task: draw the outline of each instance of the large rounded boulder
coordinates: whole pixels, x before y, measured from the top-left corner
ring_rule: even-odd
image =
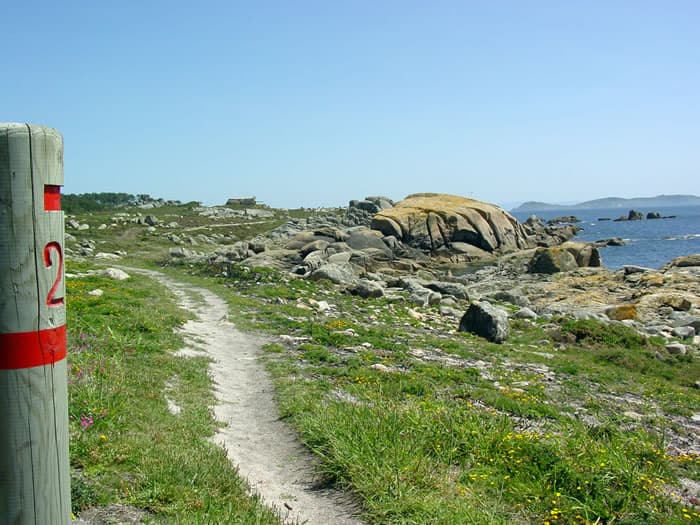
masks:
[[[444,247],[450,248],[452,243],[466,243],[488,252],[508,252],[532,247],[535,243],[528,235],[522,224],[507,212],[495,205],[454,195],[428,193],[413,194],[391,208],[378,211],[372,220],[371,228],[379,231],[386,236],[392,236],[416,248],[427,251],[435,251]]]

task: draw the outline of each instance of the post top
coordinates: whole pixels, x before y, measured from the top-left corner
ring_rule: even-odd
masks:
[[[60,132],[54,128],[47,126],[28,123],[8,122],[0,122],[0,132],[20,132],[25,131],[29,129],[36,131],[41,131],[60,135]]]

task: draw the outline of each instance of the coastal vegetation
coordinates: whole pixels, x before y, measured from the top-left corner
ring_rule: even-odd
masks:
[[[284,269],[245,265],[224,259],[172,257],[173,235],[253,239],[293,219],[314,217],[314,210],[273,210],[272,216],[238,215],[212,220],[193,205],[170,205],[153,209],[125,208],[126,217],[113,222],[114,209],[78,215],[74,220],[91,228],[71,231],[68,291],[73,500],[75,512],[120,502],[148,512],[145,519],[158,523],[274,523],[278,519],[251,496],[222,451],[208,440],[216,427],[207,359],[176,357],[180,343],[176,328],[187,319],[165,292],[148,278],[136,276],[118,283],[88,271],[113,263],[97,253],[118,254],[120,264],[157,268],[176,278],[207,287],[228,301],[232,320],[238,327],[267,335],[263,358],[274,379],[281,416],[297,430],[301,439],[320,459],[324,481],[355,494],[367,523],[503,523],[649,523],[687,523],[700,520],[694,489],[700,481],[700,458],[693,447],[691,418],[700,412],[700,364],[694,351],[669,354],[661,337],[645,335],[628,325],[562,315],[529,319],[513,317],[518,307],[504,299],[492,301],[512,315],[509,338],[500,345],[457,330],[459,319],[437,304],[414,304],[407,289],[378,297],[352,295],[346,286],[303,278]],[[460,313],[467,309],[469,299],[457,299],[452,307]],[[178,415],[168,412],[168,398],[183,409]],[[157,227],[138,221],[149,213]]]

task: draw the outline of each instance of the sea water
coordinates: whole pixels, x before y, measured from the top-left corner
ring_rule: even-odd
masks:
[[[638,221],[613,221],[622,215],[626,216],[629,210],[620,208],[591,210],[575,209],[563,209],[542,211],[518,212],[512,214],[523,223],[532,213],[543,220],[564,216],[572,215],[581,220],[578,224],[582,229],[573,240],[591,242],[615,237],[619,237],[625,240],[625,245],[601,248],[600,251],[604,266],[611,269],[617,269],[625,265],[637,265],[656,269],[674,258],[685,255],[700,253],[700,207],[672,207],[674,208],[639,209],[645,216],[648,211],[658,212],[664,216],[675,216],[675,218],[659,219],[645,219]],[[611,219],[600,221],[601,217]]]

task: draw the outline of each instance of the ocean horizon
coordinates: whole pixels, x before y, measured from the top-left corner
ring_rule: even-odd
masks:
[[[610,269],[618,269],[626,265],[635,265],[653,268],[658,268],[673,259],[680,256],[700,253],[700,205],[689,207],[666,207],[650,209],[637,209],[645,215],[649,212],[658,212],[663,216],[675,216],[675,218],[657,219],[645,219],[638,221],[614,221],[623,214],[626,216],[629,210],[620,208],[590,209],[563,208],[555,210],[535,210],[524,212],[510,212],[522,223],[533,214],[544,220],[571,215],[582,221],[576,224],[583,229],[571,240],[589,242],[618,237],[624,239],[625,245],[600,248],[603,265]],[[610,220],[599,220],[604,217]]]

